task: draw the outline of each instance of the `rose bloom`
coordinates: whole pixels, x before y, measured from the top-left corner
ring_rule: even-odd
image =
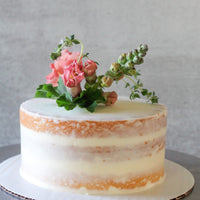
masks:
[[[84,65],[83,71],[85,72],[85,76],[91,76],[95,74],[93,73],[95,73],[97,69],[97,65],[94,61],[90,60],[87,60]]]
[[[53,63],[52,64],[51,62],[50,67],[52,70],[52,72],[47,76],[46,77],[46,82],[47,84],[51,84],[55,87],[58,85],[57,82],[59,78],[59,73],[57,72]]]
[[[84,72],[82,71],[82,67],[83,67],[80,63],[79,65],[75,59],[72,64],[67,67],[64,68],[64,72],[62,76],[61,74],[61,77],[65,85],[66,86],[70,88],[78,86],[83,79],[84,79]]]
[[[67,66],[68,66],[73,63],[74,60],[78,60],[78,59],[80,55],[80,53],[78,52],[69,52],[68,49],[63,49],[61,52],[61,56],[58,57],[54,62],[55,68],[59,74],[63,74],[64,72],[64,67]],[[80,61],[81,63],[81,60]]]

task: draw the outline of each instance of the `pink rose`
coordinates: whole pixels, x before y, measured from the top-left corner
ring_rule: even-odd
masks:
[[[62,78],[65,85],[66,86],[70,88],[75,87],[84,79],[84,72],[82,70],[82,65],[77,63],[77,62],[75,59],[72,64],[67,67],[67,65],[64,69],[64,74],[60,77]]]
[[[55,87],[58,85],[57,82],[59,78],[59,75],[55,68],[54,64],[52,63],[51,62],[50,67],[52,70],[52,72],[47,76],[46,77],[47,81],[46,82],[47,84],[51,84]]]
[[[74,60],[78,60],[80,55],[80,53],[78,52],[69,52],[68,49],[63,49],[61,52],[61,56],[58,57],[54,62],[55,68],[59,74],[63,74],[64,72],[64,67],[67,66],[68,66],[73,63]],[[80,61],[81,63],[81,60]]]
[[[114,91],[110,92],[105,92],[102,94],[106,101],[106,105],[110,106],[110,105],[114,104],[117,100],[118,96],[116,92]]]
[[[93,61],[91,60],[87,60],[84,65],[83,71],[85,72],[85,76],[91,76],[96,72],[97,68],[97,64]]]

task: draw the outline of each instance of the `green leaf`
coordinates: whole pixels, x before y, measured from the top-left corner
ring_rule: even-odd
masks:
[[[71,40],[74,40],[75,35],[74,37],[74,35],[75,34],[71,35]]]
[[[96,61],[93,61],[98,65],[100,64]]]
[[[130,83],[127,82],[125,86],[125,88],[130,87]]]
[[[75,44],[80,44],[80,43],[77,39],[73,39],[72,42]]]
[[[79,97],[77,97],[72,101],[75,103],[79,105],[79,107],[84,108],[86,108],[88,111],[93,112],[95,108],[97,105],[97,103],[105,103],[105,100],[103,96],[102,95],[102,90],[100,89],[93,88],[89,87],[88,89],[82,91]]]
[[[142,75],[137,71],[136,70],[136,75],[138,76]]]
[[[65,86],[63,81],[61,77],[59,77],[58,82],[58,90],[60,94],[62,94],[66,92],[67,92],[67,90],[66,86]]]
[[[58,82],[58,91],[60,95],[65,94],[65,96],[67,100],[68,101],[72,102],[72,96],[71,95],[67,90],[66,86],[65,86],[63,81],[61,77],[59,77]]]
[[[59,107],[63,107],[67,110],[71,110],[76,107],[76,104],[70,101],[68,101],[65,95],[66,94],[63,94],[57,98],[56,102]]]
[[[70,40],[66,35],[65,39],[68,41]]]
[[[147,89],[142,89],[141,93],[142,93],[143,96],[147,95],[148,91]]]
[[[136,98],[140,98],[140,95],[137,93],[134,92],[136,91],[132,91],[129,98],[132,100],[134,100]]]
[[[47,98],[47,92],[43,91],[36,91],[35,96],[33,97],[38,98]]]
[[[60,52],[52,52],[50,56],[52,60],[54,60],[58,58],[61,54]]]
[[[58,44],[58,48],[59,50],[62,46],[62,44]]]
[[[38,87],[36,92],[35,95],[36,98],[55,98],[59,96],[59,94],[58,94],[56,89],[58,88],[52,86],[52,84],[42,84],[44,85],[39,85],[39,87]]]
[[[97,104],[95,100],[91,105],[87,107],[87,110],[90,112],[94,112],[96,107],[97,107]]]
[[[54,96],[58,97],[59,95],[55,89],[52,85],[53,84],[44,84],[42,89],[50,93]]]
[[[134,98],[140,98],[140,95],[137,93],[135,93],[134,96]]]
[[[84,57],[88,57],[89,53],[88,52],[84,54],[83,57],[84,59]]]

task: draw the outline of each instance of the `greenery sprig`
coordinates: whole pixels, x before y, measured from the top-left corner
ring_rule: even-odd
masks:
[[[110,77],[115,81],[118,81],[123,78],[123,80],[125,83],[125,88],[129,88],[131,92],[129,97],[132,101],[136,98],[141,98],[141,95],[145,97],[146,97],[147,101],[149,101],[153,103],[158,103],[158,97],[156,96],[154,91],[152,92],[147,89],[143,88],[143,85],[138,77],[141,75],[139,71],[137,70],[136,70],[135,66],[138,65],[142,64],[144,61],[144,57],[146,54],[148,50],[148,46],[146,45],[142,45],[142,44],[138,46],[138,48],[133,51],[127,52],[129,53],[124,53],[120,55],[116,63],[114,63],[110,66],[110,70],[106,72],[105,76],[106,75]],[[127,82],[126,78],[127,79],[129,80]]]
[[[75,44],[80,44],[80,41],[76,39],[75,40],[75,35],[71,35],[69,39],[69,37],[65,37],[65,40],[61,41],[58,46],[54,51],[55,52],[52,52],[50,56],[52,60],[56,60],[60,55],[61,57],[61,52],[64,47],[70,47],[74,44],[77,45]]]

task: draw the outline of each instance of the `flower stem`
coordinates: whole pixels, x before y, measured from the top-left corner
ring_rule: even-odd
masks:
[[[136,86],[137,84],[133,79],[126,75],[123,76],[125,77],[135,84]],[[142,88],[140,87],[137,88],[141,91],[142,91]]]
[[[79,57],[78,62],[79,63],[83,55],[83,48],[84,50],[83,44],[79,39],[78,41],[80,42],[81,46],[81,52]]]

